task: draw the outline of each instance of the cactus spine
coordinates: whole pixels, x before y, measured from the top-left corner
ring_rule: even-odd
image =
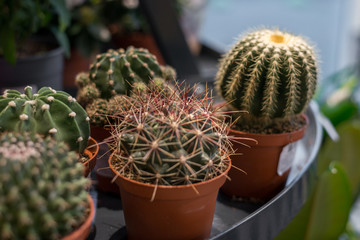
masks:
[[[317,77],[317,66],[316,59],[313,48],[301,37],[277,30],[264,29],[252,32],[239,40],[235,45],[220,61],[220,68],[217,74],[216,80],[217,90],[235,109],[247,111],[256,118],[267,120],[277,118],[285,118],[293,116],[304,111],[315,92]]]
[[[178,89],[166,91],[159,88],[149,89],[145,94],[141,93],[137,96],[127,97],[132,104],[130,108],[119,113],[123,120],[112,127],[115,140],[114,147],[115,155],[111,163],[119,173],[135,180],[154,184],[167,185],[184,185],[208,180],[222,173],[228,165],[227,158],[231,151],[231,147],[225,132],[226,124],[216,117],[212,110],[211,99],[207,94],[203,99],[186,89]]]
[[[0,181],[1,185],[0,192],[0,238],[5,240],[10,239],[58,239],[67,235],[84,222],[89,204],[88,203],[87,192],[85,188],[88,183],[87,179],[82,176],[83,166],[77,162],[77,154],[69,150],[67,145],[63,142],[59,142],[49,136],[45,139],[38,135],[33,135],[29,133],[13,133],[3,133],[0,137]]]
[[[133,84],[137,82],[143,82],[148,85],[149,79],[156,77],[162,77],[172,81],[175,77],[175,71],[170,67],[166,67],[159,65],[155,56],[150,53],[147,49],[130,47],[125,50],[124,49],[114,50],[111,49],[106,53],[98,55],[94,63],[90,66],[89,77],[90,81],[94,83],[99,90],[101,98],[109,99],[116,94],[125,94],[129,95]]]
[[[70,146],[71,150],[76,150],[81,154],[87,146],[90,133],[89,120],[85,111],[75,99],[65,92],[60,91],[56,91],[50,88],[46,87],[41,88],[36,94],[33,95],[31,87],[26,87],[24,94],[14,90],[7,90],[0,98],[0,132],[11,131],[23,132],[28,131],[45,135],[50,135],[61,141],[65,141]]]

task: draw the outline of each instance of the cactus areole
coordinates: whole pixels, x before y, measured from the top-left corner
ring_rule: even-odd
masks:
[[[66,142],[69,145],[71,150],[75,150],[82,154],[87,146],[90,133],[89,120],[90,120],[85,111],[76,101],[76,99],[64,92],[55,90],[48,87],[43,87],[35,94],[32,93],[31,87],[26,87],[23,95],[15,90],[6,90],[4,94],[0,97],[0,132],[8,131],[37,133],[45,136],[52,135],[55,139]]]
[[[221,96],[232,105],[235,109],[248,111],[250,116],[261,119],[287,118],[303,112],[314,94],[317,80],[317,61],[312,47],[301,37],[277,30],[264,29],[252,32],[240,39],[235,45],[220,61],[220,68],[217,74],[217,89]]]

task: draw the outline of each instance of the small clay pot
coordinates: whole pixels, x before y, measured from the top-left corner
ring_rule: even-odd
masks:
[[[89,215],[85,221],[80,227],[70,234],[60,239],[63,240],[85,240],[88,236],[90,232],[91,228],[92,221],[95,215],[95,210],[94,203],[90,195],[88,195],[88,201],[90,205],[90,211]]]
[[[253,134],[229,129],[229,136],[242,137],[256,140],[258,142],[247,140],[241,140],[239,141],[250,146],[250,148],[232,140],[233,148],[236,152],[235,155],[230,156],[233,166],[230,170],[228,175],[231,180],[227,180],[221,189],[225,194],[233,197],[237,197],[254,202],[261,202],[269,200],[283,189],[290,171],[290,168],[280,175],[278,173],[278,168],[279,158],[285,146],[295,142],[302,138],[308,125],[308,119],[305,114],[303,116],[306,120],[307,124],[300,129],[294,132],[278,134]]]
[[[84,169],[84,176],[87,177],[91,171],[95,166],[96,165],[96,161],[99,150],[99,146],[95,139],[94,138],[90,138],[88,142],[88,147],[85,149],[84,154],[89,156],[89,159],[85,162],[83,163]]]
[[[98,126],[90,125],[91,137],[95,139],[98,142],[103,142],[104,140],[105,139],[111,136],[111,132],[110,130],[105,128],[101,126]]]
[[[95,172],[97,181],[97,189],[103,192],[109,193],[113,193],[117,195],[120,195],[119,187],[111,180],[116,176],[111,170],[109,166],[108,160],[110,155],[110,151],[108,145],[105,143],[101,143],[99,152],[99,156],[100,156],[97,160],[95,168]],[[95,126],[91,125],[91,136],[99,142],[103,142],[107,138],[111,137],[111,130],[100,126]]]
[[[207,239],[210,235],[218,191],[225,181],[227,173],[231,165],[229,160],[229,166],[225,172],[218,176],[210,180],[190,185],[166,186],[158,185],[154,201],[150,201],[156,185],[143,183],[126,178],[118,174],[112,167],[111,162],[112,154],[109,159],[109,164],[111,168],[117,176],[116,181],[120,188],[122,204],[125,218],[128,239],[133,239],[140,240],[144,239],[149,240],[166,240],[170,239],[174,240],[181,239]],[[194,187],[199,193],[195,193]]]

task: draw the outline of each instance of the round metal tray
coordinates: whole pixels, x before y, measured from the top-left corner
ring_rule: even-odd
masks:
[[[316,176],[315,169],[315,160],[321,145],[323,132],[319,121],[318,106],[315,102],[311,102],[310,106],[306,113],[310,123],[306,131],[304,138],[299,141],[293,165],[285,188],[278,194],[266,203],[246,203],[232,200],[220,192],[217,201],[210,239],[247,239],[262,240],[274,238],[292,219],[299,211],[307,199],[314,185],[314,181]],[[113,239],[127,239],[125,224],[120,197],[113,194],[108,194],[96,191],[96,186],[92,186],[91,193],[97,205],[97,207],[93,230],[88,239],[100,240]]]

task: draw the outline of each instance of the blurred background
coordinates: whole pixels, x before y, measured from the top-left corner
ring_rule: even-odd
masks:
[[[51,86],[56,89],[62,89],[75,96],[77,89],[75,85],[75,77],[79,72],[88,71],[89,66],[98,54],[104,52],[109,48],[144,47],[157,56],[160,63],[172,65],[178,71],[180,81],[185,79],[190,83],[213,84],[219,58],[230,48],[239,35],[253,29],[264,27],[276,27],[307,38],[317,48],[320,61],[319,87],[316,100],[324,117],[330,121],[324,124],[330,133],[333,125],[335,132],[341,138],[325,136],[323,146],[319,155],[319,179],[332,163],[341,163],[347,175],[344,181],[350,183],[352,190],[350,196],[335,196],[336,189],[343,188],[343,185],[332,185],[329,191],[320,196],[324,199],[333,199],[316,208],[311,199],[293,223],[279,235],[279,239],[303,239],[301,232],[311,231],[320,228],[326,237],[320,239],[360,239],[360,202],[359,198],[360,182],[360,127],[359,114],[360,98],[359,83],[360,61],[360,0],[172,0],[58,0],[31,1],[25,0],[1,0],[0,5],[0,93],[7,88],[23,89],[27,84],[38,90],[42,86]],[[329,226],[323,226],[309,223],[309,216],[316,214],[328,218]],[[351,202],[351,208],[341,208],[342,201]],[[336,229],[329,236],[327,229]]]
[[[360,56],[360,1],[356,0],[346,0],[342,1],[334,0],[270,0],[272,1],[260,0],[248,1],[242,0],[209,0],[208,5],[205,11],[203,23],[200,32],[200,37],[202,42],[220,52],[227,51],[239,34],[258,27],[274,27],[307,37],[316,46],[321,62],[320,66],[321,72],[321,79],[328,77],[340,70],[359,62]]]

